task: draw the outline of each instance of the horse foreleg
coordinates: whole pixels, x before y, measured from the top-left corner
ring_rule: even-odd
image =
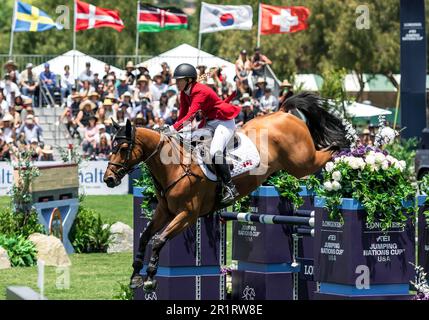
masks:
[[[141,287],[143,284],[143,278],[140,274],[140,272],[143,267],[143,263],[145,251],[147,245],[150,240],[158,231],[162,229],[171,218],[168,212],[164,211],[161,205],[158,205],[155,212],[153,219],[149,223],[143,232],[140,238],[138,251],[136,254],[133,264],[133,271],[130,282],[130,288],[135,289]]]
[[[161,234],[158,238],[153,241],[152,251],[152,255],[149,264],[147,268],[147,274],[146,279],[144,283],[144,291],[152,291],[156,289],[156,281],[154,278],[157,272],[159,261],[159,255],[161,250],[167,241],[173,238],[184,230],[191,225],[195,224],[198,218],[198,214],[192,214],[188,211],[184,211],[179,214],[168,224],[166,228]]]

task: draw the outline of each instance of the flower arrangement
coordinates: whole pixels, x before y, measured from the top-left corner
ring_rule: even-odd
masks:
[[[361,145],[350,150],[340,152],[329,162],[325,166],[323,173],[322,186],[317,190],[319,195],[326,198],[326,207],[329,211],[331,219],[342,219],[339,207],[342,202],[342,198],[353,198],[359,201],[364,207],[367,213],[367,222],[372,223],[377,219],[385,230],[395,222],[403,222],[407,220],[407,213],[413,212],[414,208],[403,209],[403,201],[414,199],[416,190],[407,177],[405,161],[397,159],[380,148],[384,144],[392,143],[398,133],[390,128],[381,126],[376,138],[377,147],[373,147]]]

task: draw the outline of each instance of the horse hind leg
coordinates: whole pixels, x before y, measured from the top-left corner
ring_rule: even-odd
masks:
[[[325,164],[331,160],[332,158],[332,151],[328,150],[326,151],[316,151],[313,163],[313,167],[311,171],[313,172],[313,173],[318,171],[320,169],[325,166]]]
[[[162,210],[161,206],[159,204],[155,212],[153,219],[149,223],[143,232],[140,238],[138,251],[135,257],[133,264],[133,271],[130,282],[130,289],[137,289],[143,285],[143,278],[140,274],[140,272],[143,267],[143,263],[145,252],[146,247],[151,238],[169,222],[170,218],[169,214]]]
[[[166,228],[157,239],[154,240],[152,248],[152,254],[147,269],[147,274],[146,278],[144,282],[144,292],[150,292],[155,290],[157,285],[156,281],[154,278],[156,274],[158,269],[159,259],[159,255],[162,248],[163,248],[167,241],[173,238],[177,235],[183,231],[188,227],[196,223],[198,216],[197,214],[191,214],[187,211],[184,211],[179,214],[168,224]]]

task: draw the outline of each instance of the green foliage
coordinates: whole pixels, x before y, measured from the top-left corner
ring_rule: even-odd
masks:
[[[145,215],[148,219],[152,219],[153,215],[153,211],[151,205],[151,204],[157,200],[156,195],[156,190],[150,171],[145,163],[141,163],[140,168],[142,173],[140,179],[134,179],[134,187],[138,187],[143,188],[142,195],[143,193],[143,199],[141,207]]]
[[[0,235],[0,247],[4,248],[7,252],[12,266],[15,267],[27,267],[35,265],[37,261],[37,251],[35,246],[32,242],[28,240],[23,236],[16,236],[8,237],[5,235]]]
[[[134,293],[132,289],[130,288],[128,283],[124,284],[119,282],[117,282],[119,286],[118,292],[113,296],[113,299],[116,300],[133,300],[134,298]]]
[[[250,210],[250,196],[248,195],[244,197],[243,197],[238,200],[234,202],[233,207],[233,211],[238,212],[249,212]]]
[[[39,225],[37,213],[35,211],[31,211],[28,215],[21,213],[14,213],[9,207],[4,209],[0,210],[0,235],[5,235],[10,237],[19,236],[21,235],[25,238],[34,233],[45,233],[44,226],[40,224]]]
[[[321,183],[319,179],[314,175],[311,175],[305,178],[301,179],[300,180],[301,184],[305,185],[306,189],[310,191],[317,192],[321,187]]]
[[[90,209],[80,206],[69,236],[72,244],[76,252],[79,253],[107,252],[108,247],[112,240],[112,234],[110,230],[111,224],[106,224],[102,219],[100,214],[97,214],[95,210]]]
[[[367,151],[364,157],[357,157],[346,155],[342,158],[336,158],[334,162],[330,162],[326,165],[323,175],[324,186],[317,191],[318,195],[326,198],[326,207],[330,214],[331,219],[343,219],[339,207],[343,198],[352,198],[358,200],[364,207],[367,213],[367,222],[372,223],[376,221],[381,222],[382,228],[385,230],[391,226],[393,222],[405,222],[411,213],[416,212],[414,207],[404,209],[402,203],[408,200],[414,201],[416,191],[414,187],[407,178],[405,171],[405,164],[390,156],[385,157],[381,152]]]
[[[407,175],[409,180],[414,181],[416,180],[416,176],[414,166],[415,168],[415,161],[416,151],[418,144],[418,138],[411,138],[409,139],[402,139],[398,142],[395,141],[395,143],[385,146],[385,150],[389,152],[389,154],[398,159],[404,160],[406,162],[406,166],[405,171]]]
[[[32,164],[30,152],[26,152],[18,156],[18,163],[14,167],[18,168],[18,181],[14,181],[14,183],[10,191],[10,195],[12,200],[12,204],[15,212],[22,212],[26,215],[30,214],[33,201],[32,196],[30,192],[30,188],[35,179],[40,175],[39,169]]]
[[[83,160],[83,158],[80,152],[79,151],[78,147],[74,146],[72,149],[60,147],[57,147],[58,150],[60,154],[60,156],[63,162],[68,163],[70,159],[71,163],[75,163],[79,165]]]
[[[304,202],[301,196],[298,195],[301,190],[301,185],[299,179],[289,174],[285,171],[280,171],[275,174],[269,178],[268,183],[273,186],[279,191],[280,195],[288,200],[293,204],[296,209],[303,205]]]

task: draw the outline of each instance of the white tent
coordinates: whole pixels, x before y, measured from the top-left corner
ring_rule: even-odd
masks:
[[[167,62],[172,71],[181,63],[188,63],[196,67],[199,64],[205,64],[208,68],[215,67],[222,67],[222,69],[226,74],[228,82],[233,83],[235,75],[235,64],[205,52],[187,44],[182,44],[175,48],[165,52],[144,62],[148,67],[151,76],[152,76],[161,71],[161,62]]]
[[[356,102],[346,105],[346,109],[348,113],[349,114],[354,118],[370,117],[382,115],[389,115],[393,112],[387,110],[370,105]]]
[[[90,62],[91,66],[91,70],[95,73],[99,73],[101,79],[104,75],[104,70],[105,62],[101,61],[83,53],[79,51],[75,50],[71,50],[63,54],[50,60],[32,69],[35,74],[39,74],[44,71],[44,64],[47,62],[50,64],[50,70],[56,74],[61,76],[64,72],[65,65],[70,65],[70,71],[73,77],[76,78],[85,70],[85,66],[86,62]],[[116,76],[120,76],[125,71],[118,68],[111,66],[110,70],[115,72]]]

